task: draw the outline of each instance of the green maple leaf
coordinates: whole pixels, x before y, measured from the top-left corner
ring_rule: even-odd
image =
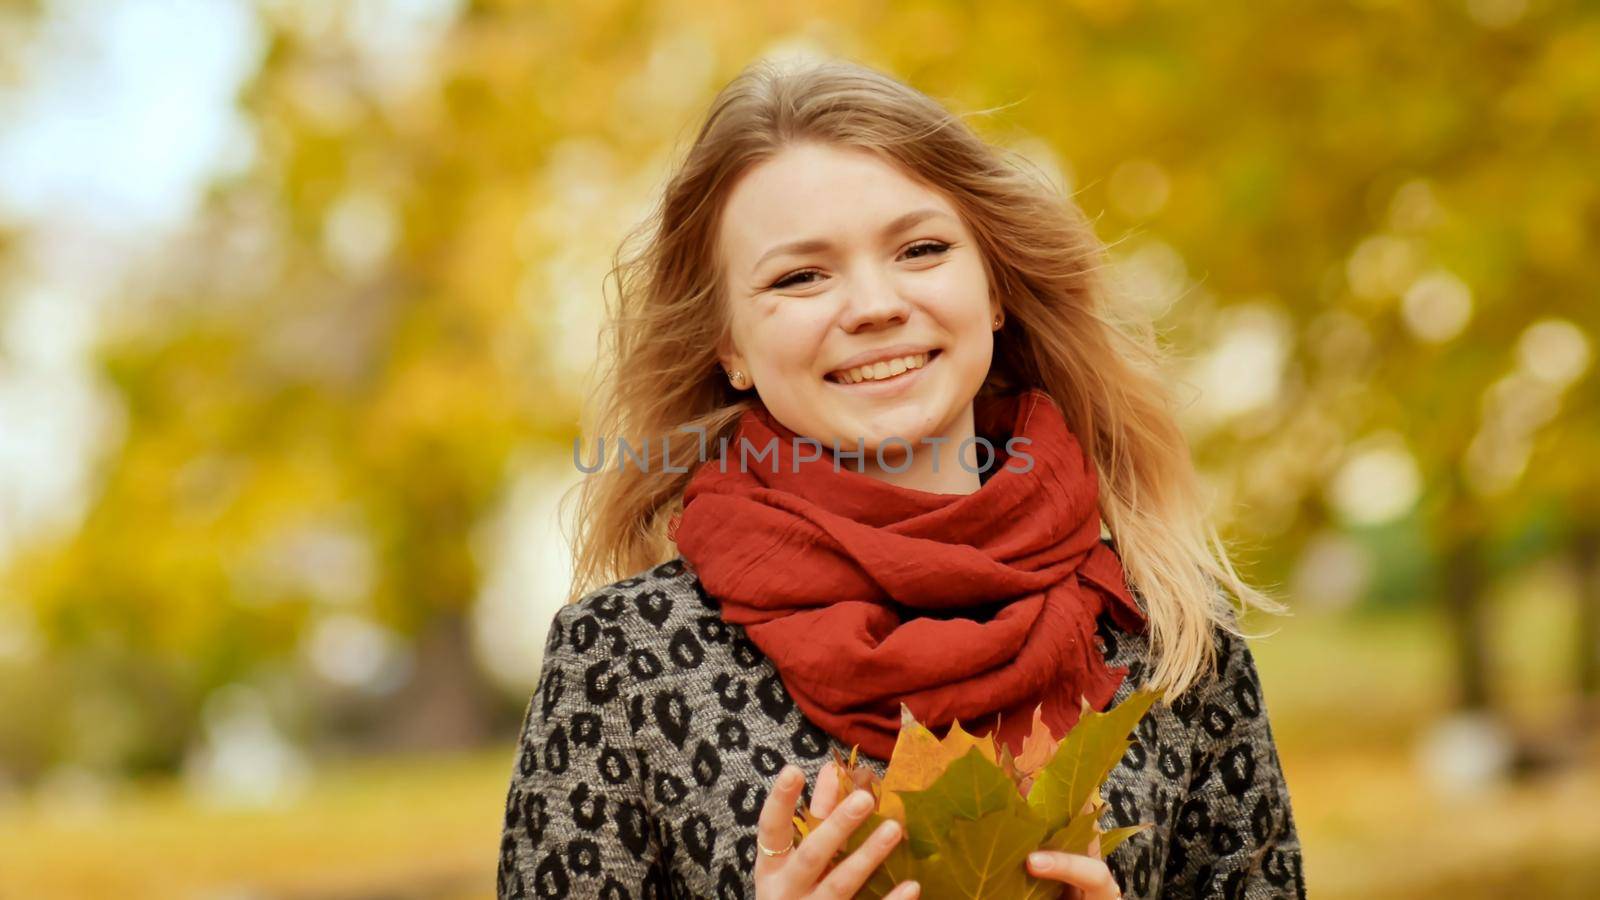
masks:
[[[932,853],[954,819],[977,820],[991,813],[1005,810],[1026,811],[1013,781],[995,764],[987,760],[980,750],[974,747],[950,764],[935,782],[924,790],[900,792],[905,807],[907,820],[907,836],[914,852],[921,857]]]
[[[1085,705],[1078,722],[1068,733],[1051,759],[1037,775],[1027,797],[1028,804],[1051,831],[1067,825],[1072,818],[1079,815],[1131,744],[1130,733],[1160,695],[1147,691],[1135,691],[1122,703],[1102,714]]]
[[[1045,826],[1019,803],[1018,808],[1002,810],[975,820],[953,819],[936,854],[943,862],[944,875],[939,889],[930,895],[925,883],[922,895],[932,900],[941,896],[965,899],[1015,897],[1027,890],[1029,882],[1034,880],[1025,869],[1025,857],[1038,847],[1045,834]]]
[[[967,900],[1047,895],[1031,893],[1034,880],[1025,869],[1025,856],[1039,845],[1044,833],[1042,824],[1020,803],[973,820],[955,816],[946,823],[932,853],[924,857],[913,853],[905,840],[897,844],[859,892],[857,898],[882,898],[904,880],[915,879],[922,885],[921,897],[927,900]],[[845,841],[849,853],[862,844],[877,822],[873,816]],[[1059,881],[1054,888],[1059,893]]]

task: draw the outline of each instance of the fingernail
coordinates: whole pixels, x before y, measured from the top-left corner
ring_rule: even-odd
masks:
[[[912,897],[916,897],[920,896],[920,889],[921,891],[920,883],[915,881],[911,881],[907,883],[910,885],[910,891],[908,896]]]
[[[1028,860],[1029,864],[1037,870],[1042,871],[1049,870],[1051,859],[1048,855],[1040,853],[1029,854]]]
[[[864,791],[857,791],[848,798],[846,804],[848,812],[858,815],[864,813],[871,807],[873,799],[871,795]]]
[[[786,767],[781,776],[781,786],[786,789],[794,787],[797,784],[798,770],[792,767]]]

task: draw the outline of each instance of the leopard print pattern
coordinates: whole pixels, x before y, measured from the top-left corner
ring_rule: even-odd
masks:
[[[852,750],[808,720],[796,706],[775,669],[739,626],[725,623],[688,562],[680,557],[595,591],[557,612],[547,635],[540,677],[526,710],[508,789],[496,882],[498,898],[754,898],[755,827],[771,781],[786,763],[794,762],[809,775],[801,806],[808,805],[815,776],[836,748],[845,757]],[[1253,658],[1245,641],[1218,629],[1218,674],[1169,705],[1157,704],[1135,728],[1134,741],[1105,784],[1105,827],[1152,823],[1112,852],[1107,862],[1128,900],[1155,898],[1305,898],[1300,845]],[[1098,628],[1108,661],[1130,672],[1113,702],[1121,702],[1140,680],[1147,665],[1147,643],[1101,616]],[[882,775],[887,762],[860,753],[857,760]]]

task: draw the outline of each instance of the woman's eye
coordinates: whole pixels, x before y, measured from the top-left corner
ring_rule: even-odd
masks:
[[[784,289],[792,286],[803,285],[810,282],[795,281],[803,276],[820,274],[813,270],[803,270],[783,277],[770,285],[770,289]],[[929,240],[919,242],[907,248],[905,253],[910,254],[918,250],[926,250],[933,254],[941,254],[949,250],[949,245],[938,241]],[[911,258],[919,258],[924,254],[919,254]]]
[[[774,289],[782,289],[793,286],[797,283],[793,280],[805,275],[817,274],[814,271],[810,270],[794,273],[779,280],[770,286]]]
[[[907,254],[919,249],[926,249],[935,254],[943,253],[949,249],[949,245],[936,241],[924,241],[913,245],[906,250]]]

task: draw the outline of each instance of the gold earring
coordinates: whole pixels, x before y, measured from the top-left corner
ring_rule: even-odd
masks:
[[[744,388],[744,373],[740,370],[735,370],[729,374],[730,381],[737,388]]]
[[[1002,324],[1003,318],[1001,314],[996,314],[994,321],[994,326],[996,329],[1000,328]]]

